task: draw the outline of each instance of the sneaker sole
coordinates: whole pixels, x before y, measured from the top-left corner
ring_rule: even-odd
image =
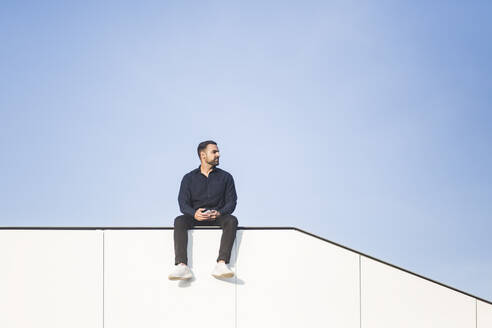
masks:
[[[220,275],[211,274],[216,278],[230,278],[234,276],[234,275],[233,271],[232,273],[227,273]]]
[[[168,279],[171,280],[187,280],[192,278],[190,277],[179,277],[169,276]]]

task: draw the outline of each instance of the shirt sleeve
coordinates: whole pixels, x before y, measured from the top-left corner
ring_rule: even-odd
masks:
[[[218,209],[218,212],[222,215],[232,214],[234,212],[237,202],[237,196],[234,182],[233,178],[230,174],[229,177],[226,182],[225,195],[225,204],[222,208]]]
[[[194,217],[195,213],[195,211],[192,206],[191,199],[191,193],[188,180],[185,175],[182,180],[179,192],[178,199],[179,206],[182,213]]]

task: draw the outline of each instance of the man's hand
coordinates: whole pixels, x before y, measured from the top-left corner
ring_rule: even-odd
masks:
[[[194,216],[196,220],[201,221],[210,220],[211,214],[211,213],[206,214],[201,212],[206,209],[202,208],[198,208],[200,209],[197,209]]]
[[[221,213],[215,210],[212,210],[210,213],[210,218],[213,220],[217,219],[221,214]]]

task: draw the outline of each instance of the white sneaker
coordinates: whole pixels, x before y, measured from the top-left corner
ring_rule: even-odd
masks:
[[[174,268],[172,272],[168,275],[169,280],[184,280],[192,278],[192,274],[191,271],[187,265],[183,265],[179,264],[174,267]]]
[[[212,275],[217,278],[230,278],[234,276],[234,272],[228,268],[226,264],[222,262],[217,262],[217,263],[213,271],[212,270]]]

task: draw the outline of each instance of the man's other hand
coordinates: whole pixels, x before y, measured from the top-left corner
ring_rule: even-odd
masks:
[[[206,209],[202,208],[200,208],[196,210],[194,217],[196,220],[201,221],[210,220],[211,212],[210,212],[207,214],[201,212]]]
[[[216,211],[217,210],[212,210],[210,213],[210,217],[213,221],[214,220],[220,216],[221,215],[220,212]]]

